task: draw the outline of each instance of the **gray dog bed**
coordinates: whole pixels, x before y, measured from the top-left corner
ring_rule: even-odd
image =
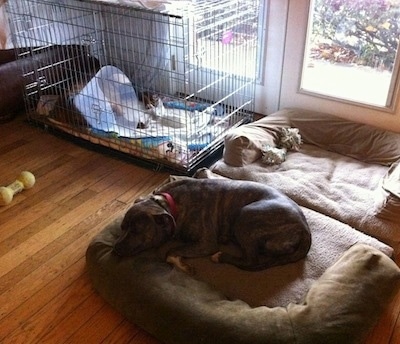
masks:
[[[318,245],[321,239],[317,234],[327,224],[321,225],[326,219],[318,219],[306,213],[313,235],[313,244],[307,258],[302,262],[265,270],[254,275],[223,264],[212,264],[206,259],[190,260],[197,270],[195,278],[174,269],[163,261],[164,248],[151,250],[130,258],[120,258],[113,253],[112,246],[119,232],[120,218],[109,224],[89,245],[86,255],[88,272],[98,293],[127,318],[165,343],[183,344],[192,343],[253,343],[314,343],[359,343],[376,322],[384,308],[398,289],[400,281],[400,269],[384,252],[388,247],[360,233],[354,245],[331,232],[325,234],[328,245]],[[340,247],[328,260],[319,259],[330,246]],[[253,294],[247,279],[253,284],[259,284],[261,291],[254,297],[245,294]],[[268,289],[269,281],[273,288]],[[243,283],[242,287],[232,288]],[[286,291],[283,298],[282,290]],[[329,259],[334,259],[334,264]]]

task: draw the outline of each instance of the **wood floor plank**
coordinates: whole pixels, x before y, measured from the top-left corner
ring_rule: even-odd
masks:
[[[41,164],[32,170],[32,172],[38,180],[42,180],[43,178],[47,178],[49,173],[55,170],[60,170],[66,165],[75,159],[72,155],[60,152],[56,153],[56,157],[50,156],[51,158],[50,159],[45,158],[41,160]]]
[[[36,313],[34,317],[21,321],[18,327],[1,342],[5,344],[20,343],[36,343],[44,335],[55,328],[58,328],[64,319],[86,299],[89,297],[92,292],[90,282],[87,278],[79,278],[66,288]]]
[[[105,224],[99,224],[98,228],[94,228],[92,234],[90,231],[72,243],[72,247],[67,247],[48,261],[44,262],[40,267],[18,283],[14,285],[7,292],[0,296],[0,303],[8,299],[7,304],[8,308],[0,310],[6,315],[3,319],[0,315],[1,324],[5,326],[0,328],[0,343],[2,338],[2,330],[6,328],[9,332],[13,329],[18,332],[22,321],[21,319],[27,319],[36,318],[39,311],[54,299],[56,304],[60,293],[70,286],[71,280],[79,279],[85,270],[85,265],[84,254],[87,246],[93,235],[99,231]]]
[[[28,224],[30,219],[34,219],[42,215],[42,213],[38,213],[36,208],[40,207],[41,203],[48,203],[50,198],[54,195],[57,195],[67,187],[69,181],[73,181],[79,174],[79,170],[87,168],[87,164],[83,165],[81,161],[71,159],[66,163],[58,166],[50,172],[44,177],[37,179],[34,187],[28,190],[24,190],[20,195],[25,197],[24,202],[16,202],[21,196],[17,195],[16,199],[8,206],[4,208],[8,211],[2,213],[3,227],[8,226],[0,235],[0,241],[4,240],[4,235],[9,236],[22,222],[24,226]],[[62,182],[60,184],[60,172],[67,174],[62,178]]]
[[[399,291],[388,309],[382,317],[380,321],[376,327],[375,326],[374,336],[368,344],[374,344],[375,338],[380,338],[383,344],[382,338],[383,339],[387,338],[387,341],[393,344],[400,343],[400,291]]]
[[[105,304],[95,315],[88,319],[86,323],[81,327],[70,337],[64,343],[100,343],[107,337],[109,333],[114,331],[124,320],[121,314],[120,314],[110,307]]]
[[[10,178],[14,180],[22,170],[28,170],[32,172],[41,161],[50,157],[56,157],[57,153],[62,150],[63,146],[59,141],[55,142],[52,146],[52,150],[45,155],[42,154],[43,145],[40,140],[32,141],[34,142],[25,140],[27,142],[6,153],[2,154],[3,160],[0,161],[0,170],[4,171],[4,178]]]
[[[20,229],[0,242],[0,257],[12,250],[13,250],[19,245],[20,245],[43,229],[49,226],[60,217],[64,216],[71,211],[71,208],[63,205],[59,205],[55,204],[54,207],[48,206],[49,212],[47,212],[41,216],[31,222],[25,226],[22,225]]]
[[[20,275],[22,279],[0,295],[0,302],[1,308],[0,317],[0,321],[3,322],[2,318],[6,316],[30,298],[30,296],[37,292],[48,288],[47,284],[51,282],[58,284],[57,278],[68,266],[73,265],[77,261],[84,258],[86,249],[92,237],[96,234],[110,221],[108,216],[115,216],[116,212],[116,207],[120,207],[121,203],[114,200],[111,207],[106,206],[104,210],[99,210],[94,214],[90,215],[84,220],[79,223],[75,229],[62,236],[26,261],[24,265],[25,269],[31,267],[35,268],[30,272],[22,270],[25,274],[10,274],[15,277]],[[46,289],[43,294],[46,295]]]
[[[1,225],[2,230],[0,232],[0,242],[1,242],[12,236],[22,228],[27,226],[41,217],[47,214],[53,210],[56,205],[50,200],[42,200],[37,203],[31,206],[29,206],[23,202],[19,204],[13,204],[13,207],[7,207],[9,212],[2,212],[1,215],[2,224]]]
[[[85,260],[82,258],[70,266],[65,268],[59,273],[55,273],[51,275],[44,276],[45,269],[38,271],[16,285],[13,289],[22,287],[25,291],[19,293],[23,297],[22,301],[9,298],[7,303],[3,303],[0,309],[0,322],[3,326],[0,326],[0,343],[6,342],[12,333],[17,333],[24,330],[21,326],[22,323],[34,318],[39,314],[40,310],[65,290],[85,272]],[[13,297],[13,290],[9,290],[1,296],[3,302],[8,296]],[[41,277],[44,281],[42,282],[36,280]],[[31,288],[25,287],[31,282]]]
[[[69,231],[34,255],[33,255],[8,273],[2,278],[2,283],[0,286],[0,294],[16,283],[24,276],[26,276],[42,264],[62,250],[63,248],[81,237],[89,231],[93,225],[94,228],[96,224],[95,222],[90,222],[91,216],[87,216],[84,222],[87,226],[83,226],[83,222],[78,225],[79,227]],[[43,220],[35,223],[35,227],[30,226],[27,230],[29,232],[26,234],[22,231],[27,237],[34,235],[31,233],[36,233],[45,228],[55,221],[57,217],[48,216],[44,216]],[[108,205],[106,209],[101,212],[102,221],[124,209],[124,205],[121,205],[120,202],[113,202],[112,204]],[[59,207],[62,211],[57,215],[66,214],[65,207]],[[22,238],[19,243],[24,241]],[[72,210],[68,207],[68,211]]]
[[[21,119],[20,119],[13,121],[4,123],[0,123],[1,132],[2,136],[2,140],[0,140],[0,147],[7,145],[8,143],[19,139],[25,136],[21,136],[21,132],[27,133],[27,131],[31,128],[24,123]],[[36,135],[31,135],[34,136]]]
[[[390,337],[390,341],[389,344],[396,344],[400,343],[400,317],[398,314],[396,325],[393,331],[393,332]],[[382,335],[381,338],[384,338]]]
[[[68,338],[72,337],[76,331],[82,327],[86,322],[97,314],[103,307],[107,307],[107,306],[102,299],[92,291],[88,290],[89,293],[87,298],[82,301],[79,305],[63,318],[62,319],[58,313],[57,319],[52,320],[52,324],[47,329],[43,331],[43,335],[39,335],[36,337],[34,342],[39,343],[60,343],[68,342]],[[45,314],[50,312],[47,308],[44,313]],[[76,285],[72,285],[71,288],[75,289]]]
[[[119,180],[121,180],[121,174],[126,172],[131,174],[129,181],[131,184],[127,186],[129,188],[141,183],[148,175],[148,171],[141,169],[137,168],[137,169],[128,168],[127,169],[125,165],[125,169],[123,168],[112,171],[109,175],[90,186],[90,189],[97,192],[102,192],[114,184]]]
[[[389,339],[394,331],[396,324],[398,320],[398,315],[400,311],[400,293],[397,294],[391,303],[386,309],[382,315],[379,321],[369,335],[365,343],[366,344],[389,344]]]
[[[4,214],[4,230],[0,235],[0,241],[13,234],[20,224],[27,225],[38,218],[43,215],[42,209],[36,209],[44,202],[44,213],[48,206],[47,202],[48,194],[52,195],[52,203],[54,207],[58,201],[75,193],[81,192],[82,188],[82,183],[88,183],[88,186],[96,181],[100,175],[109,173],[101,167],[97,168],[93,168],[93,166],[99,158],[98,155],[88,158],[85,164],[74,162],[59,167],[47,175],[46,178],[38,179],[34,188],[24,191],[27,198],[19,204],[15,204],[10,207],[8,212]],[[59,169],[68,170],[68,175],[61,181],[58,180]]]
[[[128,342],[131,344],[160,344],[160,341],[159,341],[155,338],[146,332],[145,331],[141,331]]]
[[[154,184],[159,186],[167,180],[168,176],[164,174],[162,175],[155,174],[141,179],[140,178],[141,182],[134,185],[128,189],[116,199],[120,201],[128,204],[132,204],[132,202],[140,196],[149,194],[155,190]]]
[[[141,331],[140,328],[124,319],[119,325],[118,327],[117,327],[107,335],[107,337],[102,340],[102,343],[113,344],[127,344],[131,343],[134,339],[134,337],[138,335]]]
[[[5,158],[3,162],[5,165],[9,160],[7,159],[6,161],[7,155],[8,154],[12,155],[15,150],[28,144],[29,142],[28,140],[20,138],[19,134],[15,141],[11,141],[10,143],[6,143],[8,142],[6,136],[0,143],[4,143],[4,145],[0,145],[0,155],[1,155]]]

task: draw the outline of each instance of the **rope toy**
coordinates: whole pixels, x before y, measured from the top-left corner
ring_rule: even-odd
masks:
[[[289,150],[298,151],[302,142],[300,133],[298,128],[287,128],[283,127],[279,129],[277,147],[266,144],[261,148],[262,156],[262,162],[269,165],[279,164],[283,163],[286,159],[287,151]]]
[[[22,171],[18,178],[14,182],[7,186],[0,187],[0,205],[3,206],[7,205],[11,203],[14,195],[20,192],[25,189],[30,189],[35,183],[35,179],[34,175],[30,172],[26,171]]]

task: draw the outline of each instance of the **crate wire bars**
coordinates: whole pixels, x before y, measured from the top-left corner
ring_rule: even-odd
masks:
[[[23,61],[23,73],[25,80],[25,99],[28,119],[99,145],[111,148],[139,159],[187,173],[191,171],[223,145],[223,139],[228,130],[252,120],[257,64],[259,0],[226,0],[170,1],[155,9],[150,9],[124,1],[122,5],[114,0],[85,1],[63,0],[14,0],[7,3],[7,10],[18,59]]]

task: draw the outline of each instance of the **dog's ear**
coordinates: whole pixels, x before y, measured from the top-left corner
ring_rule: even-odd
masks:
[[[148,197],[142,196],[138,198],[136,200],[135,198],[134,204],[135,204],[139,203],[148,199]]]

